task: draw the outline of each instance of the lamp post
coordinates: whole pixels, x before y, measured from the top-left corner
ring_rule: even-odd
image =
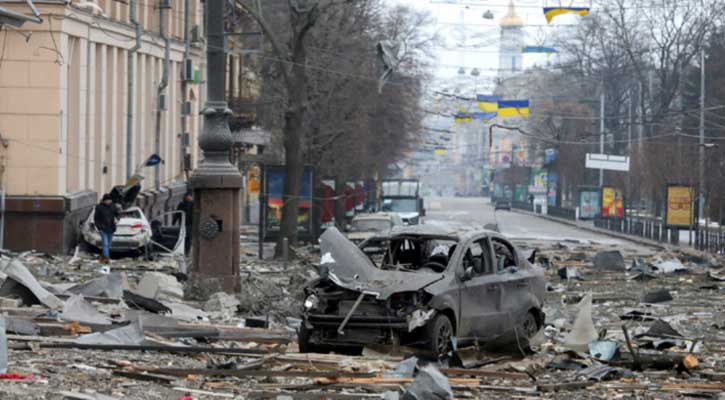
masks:
[[[190,184],[194,191],[193,236],[193,254],[192,279],[213,291],[220,288],[228,292],[236,292],[240,290],[239,272],[240,250],[239,246],[240,216],[240,190],[242,186],[242,177],[239,171],[230,161],[230,152],[232,145],[232,136],[227,120],[231,111],[227,106],[225,99],[226,58],[225,53],[224,17],[227,1],[205,1],[205,6],[207,41],[207,100],[202,112],[204,119],[204,126],[199,139],[199,145],[203,153],[203,159],[190,178]]]

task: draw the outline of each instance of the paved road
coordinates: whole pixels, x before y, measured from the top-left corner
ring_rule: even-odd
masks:
[[[497,224],[501,233],[511,239],[527,241],[566,241],[592,242],[620,247],[640,252],[650,250],[631,242],[584,230],[568,225],[555,222],[549,220],[515,212],[503,211],[494,211],[493,206],[487,198],[428,198],[426,202],[427,215],[426,224],[448,224],[452,222],[458,224],[477,224],[481,226],[488,224]]]

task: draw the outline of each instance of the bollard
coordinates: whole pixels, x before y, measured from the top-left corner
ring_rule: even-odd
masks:
[[[289,260],[289,243],[288,238],[283,238],[282,241],[282,247],[283,245],[282,252],[282,256],[285,268],[286,267],[287,267]]]
[[[5,320],[3,316],[0,316],[0,373],[6,373],[8,365],[8,357],[7,338],[5,328]]]

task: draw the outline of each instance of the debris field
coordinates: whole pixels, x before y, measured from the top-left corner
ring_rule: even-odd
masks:
[[[571,241],[528,241],[517,243],[521,248],[538,248],[537,262],[546,269],[547,287],[545,306],[546,323],[529,348],[496,353],[482,347],[457,348],[435,360],[417,353],[415,349],[390,346],[367,346],[361,355],[299,353],[296,340],[304,298],[302,287],[317,276],[312,263],[320,263],[319,248],[294,249],[298,260],[287,262],[259,260],[242,250],[242,293],[234,296],[187,281],[183,259],[163,258],[153,262],[131,259],[116,259],[106,268],[89,255],[59,257],[33,252],[19,254],[3,252],[0,264],[0,306],[3,317],[0,338],[0,399],[305,399],[313,399],[580,398],[718,398],[725,389],[725,314],[723,310],[725,275],[717,258],[651,249],[622,251],[611,244]]]

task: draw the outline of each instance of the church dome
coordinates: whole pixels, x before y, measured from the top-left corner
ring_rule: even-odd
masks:
[[[503,27],[519,27],[523,26],[523,22],[522,18],[517,15],[514,7],[513,0],[511,0],[508,7],[508,11],[506,15],[501,19],[500,26]]]

